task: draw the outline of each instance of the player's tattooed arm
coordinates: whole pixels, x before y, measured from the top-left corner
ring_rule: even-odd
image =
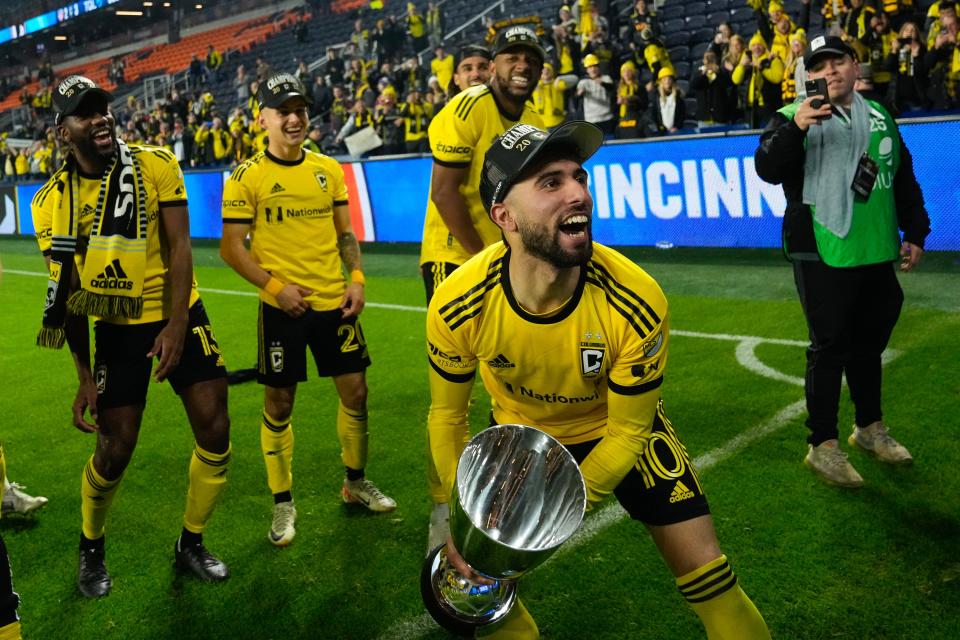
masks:
[[[338,244],[340,257],[348,272],[352,272],[356,270],[362,270],[361,257],[359,243],[355,235],[352,230],[347,230],[340,233],[338,237]]]

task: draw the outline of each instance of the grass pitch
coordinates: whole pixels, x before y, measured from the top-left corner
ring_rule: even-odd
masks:
[[[336,395],[329,380],[313,378],[300,388],[294,418],[296,441],[294,493],[299,513],[297,538],[291,548],[274,549],[267,540],[271,503],[259,447],[258,421],[263,391],[253,382],[230,388],[233,454],[227,491],[205,535],[208,546],[231,566],[232,578],[224,584],[209,585],[176,575],[171,550],[181,524],[192,440],[180,402],[165,384],[152,387],[139,444],[107,523],[107,561],[115,585],[103,601],[85,601],[75,589],[80,472],[94,442],[69,424],[76,377],[68,354],[34,348],[44,292],[43,263],[31,240],[2,239],[0,249],[5,272],[0,290],[0,391],[3,395],[3,438],[10,477],[51,500],[36,518],[0,520],[0,530],[10,551],[25,638],[444,638],[445,634],[425,619],[417,584],[429,510],[424,478],[424,430],[428,399],[423,341],[423,293],[414,250],[408,247],[365,247],[369,302],[362,318],[374,365],[368,372],[371,440],[369,476],[400,503],[396,513],[377,516],[339,501],[341,469],[335,430]],[[930,254],[918,271],[901,277],[907,301],[890,346],[898,353],[885,369],[886,421],[917,459],[912,468],[894,470],[853,451],[851,459],[868,484],[857,492],[823,486],[800,463],[805,452],[801,380],[806,331],[789,267],[775,251],[633,250],[629,254],[658,279],[670,300],[674,338],[663,396],[668,413],[700,467],[723,550],[777,638],[955,638],[960,599],[960,484],[954,471],[960,463],[955,424],[960,395],[956,364],[960,346],[960,266],[957,254]],[[521,582],[521,594],[547,638],[703,638],[699,622],[685,605],[643,527],[608,507],[589,517],[583,534]],[[195,246],[196,270],[208,312],[230,368],[249,367],[255,362],[256,302],[252,288],[222,264],[211,245]],[[472,424],[484,425],[488,404],[478,382]],[[844,437],[853,418],[847,398],[840,413]],[[747,350],[736,336],[766,338]]]

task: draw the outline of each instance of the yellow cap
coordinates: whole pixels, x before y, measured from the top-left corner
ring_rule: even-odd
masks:
[[[636,67],[634,63],[628,60],[622,64],[620,68],[620,72],[621,76],[624,75],[625,71],[629,70],[636,71]]]
[[[554,67],[552,63],[548,62],[544,62],[542,66],[544,70],[545,69],[549,69],[552,73],[554,71]]]
[[[596,66],[599,65],[599,59],[596,55],[592,54],[587,54],[583,59],[583,63],[584,67]]]
[[[771,13],[775,11],[783,11],[783,4],[777,0],[770,0],[768,11]]]
[[[675,77],[675,73],[673,68],[669,67],[662,67],[658,73],[657,79],[659,80],[668,77]]]
[[[751,49],[755,44],[761,44],[766,48],[767,46],[765,41],[760,32],[756,32],[751,38],[748,45]]]

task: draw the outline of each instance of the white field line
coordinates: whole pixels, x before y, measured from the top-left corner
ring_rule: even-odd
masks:
[[[783,408],[768,420],[742,432],[722,445],[694,459],[693,464],[701,472],[708,470],[731,457],[758,440],[777,431],[801,416],[805,410],[805,400],[801,398]],[[754,352],[759,344],[774,344],[798,347],[806,347],[808,343],[804,341],[766,338],[754,336],[709,333],[674,330],[670,333],[677,336],[736,342],[735,355],[740,365],[763,377],[802,387],[804,383],[803,378],[782,373],[761,362]],[[580,546],[627,515],[619,503],[611,502],[586,520],[578,532],[558,551],[557,555],[566,553]],[[395,624],[380,636],[378,640],[410,640],[421,637],[439,628],[427,613]],[[366,303],[368,307],[415,312],[426,312],[426,307],[376,303]],[[258,296],[257,292],[202,288],[200,292],[207,293],[253,297]],[[46,273],[11,270],[5,270],[7,274],[47,277]],[[883,355],[884,364],[889,362],[901,354],[897,350],[887,349]]]

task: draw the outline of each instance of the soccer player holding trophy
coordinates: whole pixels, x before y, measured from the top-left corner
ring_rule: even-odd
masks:
[[[532,125],[516,124],[495,141],[485,155],[479,190],[483,205],[505,238],[474,256],[440,284],[428,308],[427,331],[431,401],[428,424],[432,454],[445,492],[464,492],[457,464],[468,435],[467,415],[473,379],[478,370],[492,401],[492,422],[526,424],[542,430],[563,444],[579,464],[586,486],[587,509],[594,508],[612,493],[629,514],[646,526],[676,581],[677,587],[706,628],[707,638],[769,639],[766,623],[742,589],[719,546],[702,487],[685,449],[664,410],[661,395],[669,345],[668,306],[657,282],[624,256],[591,240],[592,201],[583,164],[601,146],[601,130],[586,122],[570,122],[549,133]],[[476,629],[478,637],[538,638],[538,627],[519,600],[499,623]],[[462,557],[452,539],[447,540],[446,557],[459,573],[479,584],[489,584],[482,574],[486,557]]]

